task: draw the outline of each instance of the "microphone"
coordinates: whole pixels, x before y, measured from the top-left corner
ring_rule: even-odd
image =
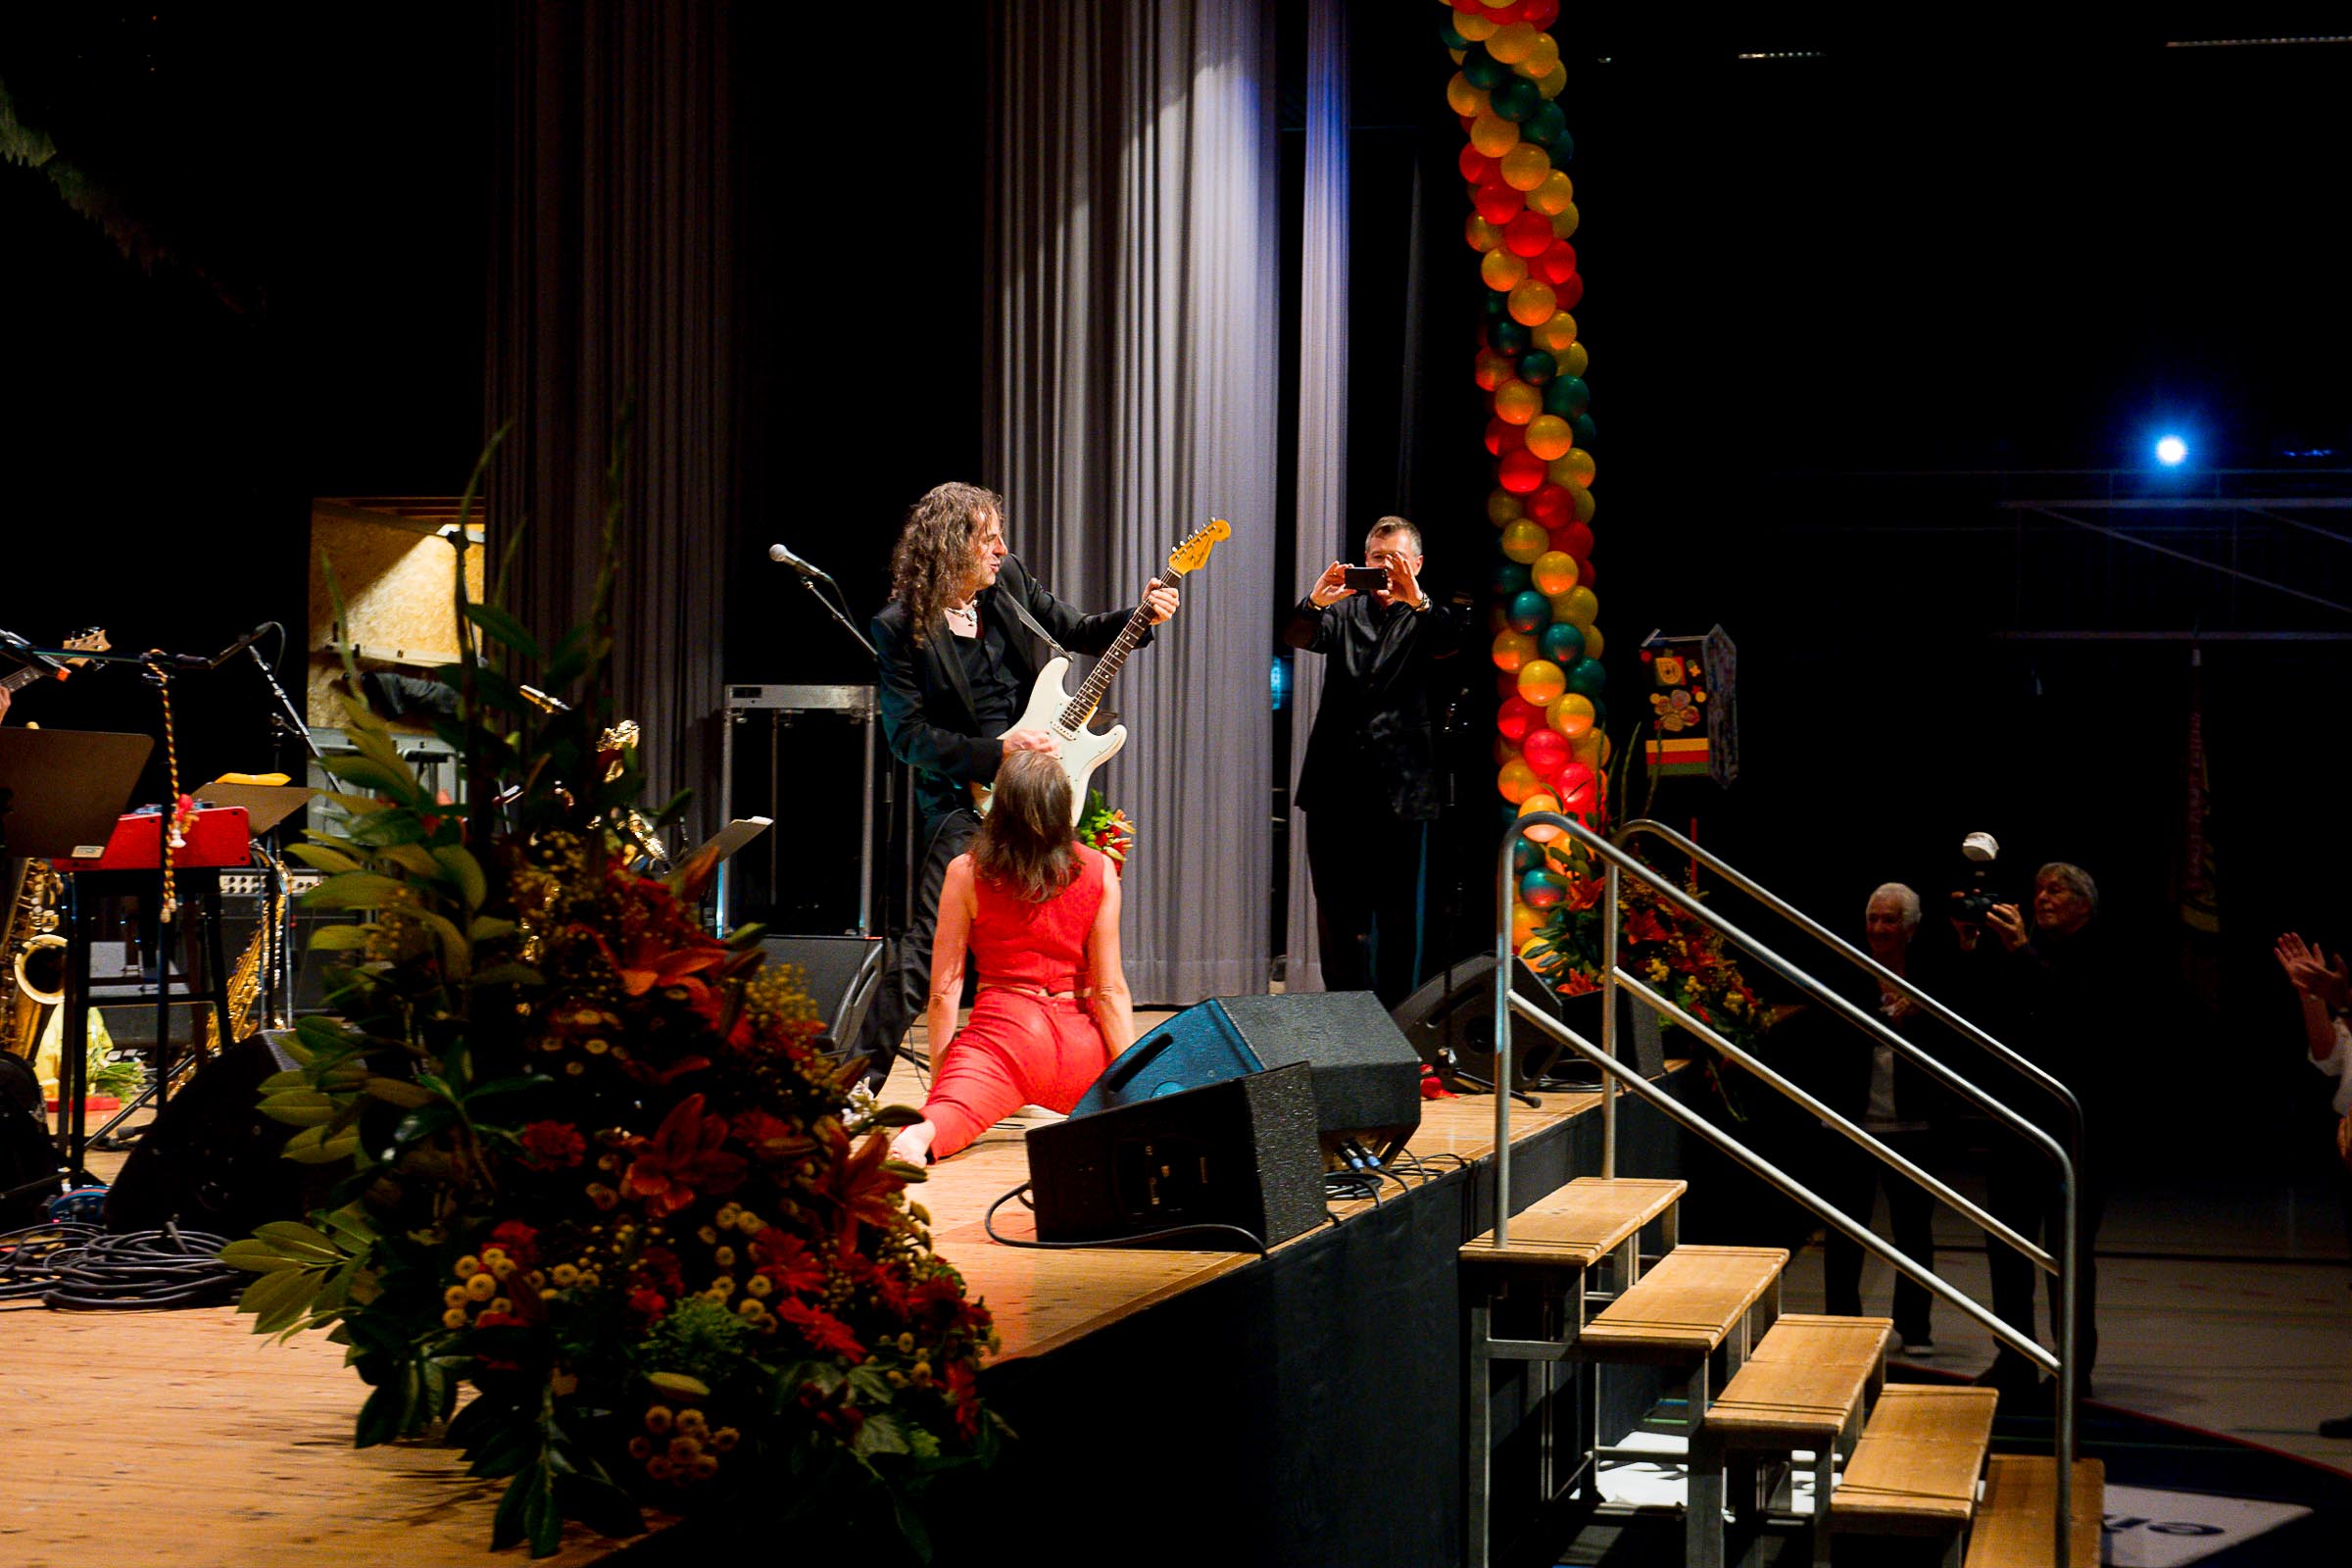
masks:
[[[781,542],[770,545],[767,554],[771,561],[783,564],[805,577],[820,578],[828,582],[834,581],[829,574],[798,555]]]
[[[237,655],[251,647],[274,626],[275,622],[265,622],[242,636],[206,663],[206,667],[216,669],[223,665]]]

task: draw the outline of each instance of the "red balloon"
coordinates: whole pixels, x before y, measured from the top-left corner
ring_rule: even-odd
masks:
[[[1540,30],[1546,29],[1557,18],[1559,11],[1558,0],[1525,0],[1522,20]]]
[[[1474,186],[1499,177],[1497,161],[1479,152],[1475,146],[1465,144],[1458,158],[1458,166],[1464,179]]]
[[[1542,257],[1552,244],[1557,243],[1552,237],[1549,219],[1543,214],[1526,209],[1503,224],[1505,247],[1515,255],[1529,259]]]
[[[1545,729],[1545,714],[1543,709],[1517,695],[1514,672],[1512,694],[1505,699],[1497,714],[1496,722],[1498,730],[1505,739],[1517,742],[1535,731]]]
[[[1575,561],[1578,568],[1578,581],[1581,586],[1592,586],[1596,580],[1594,567],[1589,558],[1579,557]]]
[[[1516,672],[1498,671],[1496,686],[1498,699],[1508,700],[1518,698],[1518,678]],[[1498,746],[1508,746],[1508,742],[1498,739]]]
[[[1564,486],[1551,482],[1546,482],[1533,493],[1525,505],[1526,514],[1549,528],[1553,528],[1573,517],[1573,502]]]
[[[1555,286],[1555,303],[1559,310],[1573,310],[1581,299],[1584,285],[1580,274],[1572,273],[1566,279]]]
[[[1514,494],[1526,495],[1535,491],[1544,483],[1547,466],[1543,460],[1523,447],[1501,454],[1497,468],[1500,487]]]
[[[1576,272],[1576,258],[1573,248],[1566,241],[1554,239],[1535,261],[1533,270],[1539,271],[1556,290]]]
[[[1548,726],[1528,731],[1522,744],[1522,755],[1529,766],[1541,777],[1548,780],[1571,764],[1571,748],[1566,737]]]
[[[1592,549],[1593,537],[1590,525],[1582,522],[1572,522],[1557,530],[1555,536],[1555,547],[1577,558],[1581,564],[1590,558]]]
[[[1552,778],[1564,812],[1581,815],[1592,812],[1599,804],[1598,781],[1593,769],[1588,764],[1571,760]],[[1535,765],[1532,757],[1529,760],[1531,768]]]
[[[1483,8],[1486,15],[1498,23],[1507,24],[1524,19],[1527,0],[1513,0],[1507,5],[1485,4]]]
[[[1525,448],[1525,427],[1496,418],[1490,418],[1485,434],[1485,443],[1490,453],[1498,456]]]
[[[1481,182],[1473,191],[1473,204],[1477,212],[1491,223],[1500,226],[1511,225],[1517,216],[1527,213],[1524,193],[1514,189],[1497,176]],[[1540,215],[1533,215],[1544,223],[1548,234],[1548,221]]]

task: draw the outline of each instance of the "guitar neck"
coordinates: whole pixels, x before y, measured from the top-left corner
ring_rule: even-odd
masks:
[[[34,664],[29,664],[0,679],[0,691],[12,694],[50,676],[53,672]]]
[[[1074,729],[1087,721],[1098,708],[1128,654],[1135,648],[1150,627],[1149,604],[1140,604],[1118,635],[1099,659],[1060,715],[1060,723],[1064,729]],[[1163,586],[1175,588],[1185,574],[1171,566],[1162,571],[1159,578]]]

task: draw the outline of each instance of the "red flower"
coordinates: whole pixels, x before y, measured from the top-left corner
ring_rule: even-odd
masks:
[[[641,1286],[632,1290],[627,1297],[628,1309],[649,1319],[659,1317],[666,1310],[669,1303],[666,1298],[659,1292],[648,1287]]]
[[[659,1246],[649,1246],[641,1252],[635,1274],[637,1283],[650,1285],[674,1294],[683,1287],[682,1269],[674,1250]]]
[[[867,1353],[848,1326],[829,1313],[795,1299],[786,1300],[776,1308],[776,1315],[792,1327],[811,1348],[839,1356],[853,1364],[861,1362]]]
[[[816,1147],[812,1140],[795,1130],[792,1124],[761,1110],[754,1109],[737,1114],[732,1124],[735,1141],[760,1162],[769,1163],[797,1159]]]
[[[947,1400],[954,1407],[958,1431],[967,1442],[977,1439],[980,1413],[977,1396],[977,1376],[967,1360],[958,1359],[948,1364],[945,1379]]]
[[[827,1278],[822,1260],[809,1250],[802,1239],[771,1225],[757,1234],[751,1244],[752,1254],[762,1266],[758,1270],[789,1295],[821,1290]]]
[[[835,1122],[824,1123],[827,1142],[834,1146],[826,1170],[828,1191],[823,1195],[841,1206],[837,1226],[837,1242],[845,1252],[853,1247],[859,1222],[887,1228],[895,1223],[899,1212],[890,1200],[902,1191],[906,1183],[883,1168],[890,1143],[888,1132],[876,1130],[853,1155],[846,1132]]]
[[[576,1128],[566,1123],[544,1120],[527,1124],[520,1132],[521,1160],[526,1166],[535,1170],[550,1171],[569,1168],[581,1162],[587,1147],[584,1138]]]
[[[942,1272],[931,1275],[914,1287],[910,1306],[912,1316],[928,1330],[935,1333],[951,1327],[965,1306],[963,1283],[953,1273]]]
[[[486,1245],[500,1249],[519,1267],[527,1270],[536,1263],[536,1230],[518,1219],[501,1222],[492,1232]]]
[[[687,1207],[698,1196],[723,1194],[741,1183],[746,1167],[743,1159],[718,1148],[728,1133],[724,1117],[703,1115],[704,1097],[698,1093],[674,1105],[652,1137],[631,1140],[634,1158],[621,1184],[625,1195],[645,1200],[650,1213],[659,1218]]]

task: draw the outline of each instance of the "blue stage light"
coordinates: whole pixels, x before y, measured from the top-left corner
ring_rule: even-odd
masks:
[[[2154,447],[2154,454],[2158,462],[2168,467],[2180,466],[2187,456],[2187,445],[2180,436],[2168,434],[2159,438]]]

